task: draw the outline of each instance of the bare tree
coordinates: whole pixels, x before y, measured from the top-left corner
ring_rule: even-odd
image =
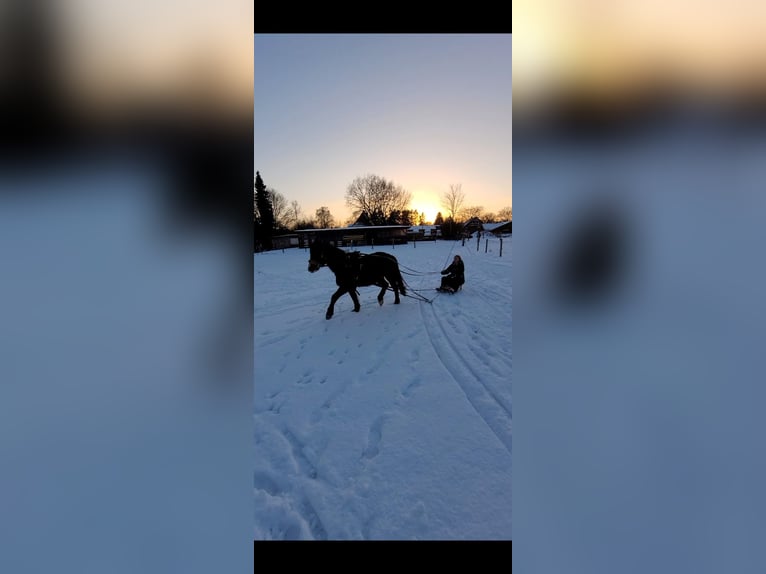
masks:
[[[318,228],[329,228],[333,226],[334,221],[332,216],[328,208],[323,206],[316,210],[316,220]]]
[[[512,220],[512,207],[505,207],[498,211],[497,216],[500,221],[505,221]]]
[[[271,188],[269,188],[274,219],[274,224],[276,228],[286,228],[288,225],[288,217],[289,217],[287,200],[281,193]]]
[[[494,212],[483,212],[481,216],[480,217],[483,223],[493,223],[497,222],[497,218]]]
[[[462,184],[450,184],[450,190],[444,193],[442,205],[449,213],[449,217],[454,220],[458,217],[460,210],[465,198],[464,194],[462,191]]]
[[[298,200],[292,200],[289,207],[288,212],[288,216],[287,218],[290,225],[292,227],[296,226],[300,220],[301,214],[301,209],[297,201]]]
[[[411,193],[380,176],[370,174],[363,177],[357,177],[348,187],[346,193],[346,205],[352,209],[353,217],[358,218],[360,214],[364,212],[371,216],[379,214],[381,219],[386,220],[391,216],[392,212],[404,210],[408,208],[411,198]]]
[[[483,206],[469,206],[464,208],[460,211],[460,215],[466,220],[470,219],[474,217],[481,218],[484,211]]]

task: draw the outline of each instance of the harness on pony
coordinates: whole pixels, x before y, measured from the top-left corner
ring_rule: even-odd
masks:
[[[356,287],[361,270],[361,253],[357,251],[348,253],[346,255],[344,266],[344,270],[352,280],[354,287]]]

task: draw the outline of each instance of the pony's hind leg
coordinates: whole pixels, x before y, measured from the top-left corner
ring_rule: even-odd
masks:
[[[382,281],[376,284],[381,287],[381,290],[377,298],[379,305],[383,304],[385,292],[386,292],[389,286],[387,282],[384,280],[380,280]]]
[[[359,312],[360,310],[360,304],[356,291],[356,289],[352,287],[348,290],[349,294],[352,299],[354,304],[354,308],[353,311],[355,312]]]
[[[394,304],[400,304],[400,295],[398,283],[394,279],[393,281],[389,280],[393,291],[394,291],[394,298],[395,296]]]

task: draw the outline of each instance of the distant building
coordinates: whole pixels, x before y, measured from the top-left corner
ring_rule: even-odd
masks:
[[[512,234],[512,220],[502,222],[494,223],[487,223],[483,224],[483,231],[486,233],[491,233],[496,236],[500,236],[508,234]]]
[[[473,234],[475,231],[479,231],[483,229],[483,225],[481,219],[477,217],[472,217],[463,224],[463,232],[469,235]]]
[[[372,226],[353,225],[348,227],[319,229],[296,230],[300,247],[306,247],[311,243],[317,240],[327,241],[338,247],[353,247],[361,245],[386,245],[407,243],[407,231],[410,226],[404,225],[394,225]]]
[[[441,237],[441,225],[415,225],[408,228],[406,234],[408,239],[413,241],[424,240],[434,240]]]
[[[273,249],[283,249],[291,247],[299,247],[299,236],[295,233],[292,234],[290,234],[272,237],[272,245]]]

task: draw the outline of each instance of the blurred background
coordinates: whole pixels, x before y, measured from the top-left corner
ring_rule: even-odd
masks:
[[[766,38],[766,4],[753,2],[627,2],[546,0],[513,2],[514,140],[514,189],[516,197],[514,355],[514,565],[522,572],[757,572],[763,570],[766,460],[762,452],[766,325],[764,250],[766,243]]]
[[[251,566],[252,514],[251,458],[252,290],[251,208],[253,119],[252,2],[226,0],[213,4],[197,1],[6,0],[0,4],[0,285],[0,571],[37,572],[53,568],[83,572],[249,571]]]

